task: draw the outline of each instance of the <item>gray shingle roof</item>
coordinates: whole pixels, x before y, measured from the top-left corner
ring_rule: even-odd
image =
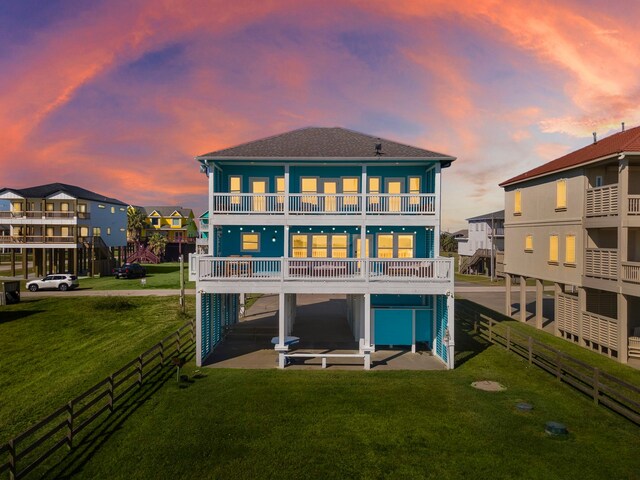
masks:
[[[77,186],[60,183],[52,183],[43,185],[20,189],[10,188],[4,188],[0,189],[0,193],[10,191],[18,194],[26,198],[45,198],[56,193],[61,192],[65,193],[79,199],[109,203],[123,205],[127,204],[117,199],[104,196]]]
[[[466,219],[468,221],[473,221],[492,220],[490,219],[499,220],[504,220],[505,218],[505,210],[501,210],[495,212],[489,213]]]
[[[433,159],[453,161],[455,157],[407,145],[338,127],[329,128],[319,127],[308,127],[253,141],[236,146],[208,153],[197,157],[198,160],[233,158],[367,158],[384,160],[385,158],[400,159]],[[376,143],[382,143],[381,155],[376,154]]]

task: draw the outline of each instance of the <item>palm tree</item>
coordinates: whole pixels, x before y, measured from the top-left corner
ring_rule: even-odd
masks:
[[[456,252],[456,243],[455,239],[453,235],[448,233],[441,233],[441,250],[444,252]]]
[[[164,255],[166,248],[168,242],[166,237],[159,233],[155,233],[149,237],[148,244],[149,249],[156,255],[161,258]]]
[[[145,227],[146,215],[142,210],[136,207],[130,207],[127,212],[127,234],[128,240],[138,245],[140,244],[140,240],[143,228]]]

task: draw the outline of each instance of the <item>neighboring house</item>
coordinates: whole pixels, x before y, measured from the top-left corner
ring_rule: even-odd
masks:
[[[196,157],[209,180],[209,255],[191,255],[190,260],[190,278],[196,281],[197,303],[197,364],[201,365],[220,341],[224,330],[238,319],[239,293],[268,293],[279,295],[278,335],[275,347],[281,369],[290,350],[285,338],[295,332],[296,294],[343,294],[347,296],[346,326],[352,334],[354,354],[363,356],[368,369],[372,351],[381,346],[403,346],[413,351],[422,344],[449,368],[453,368],[454,325],[453,320],[453,259],[439,257],[441,169],[449,166],[455,158],[340,128],[304,128]]]
[[[200,254],[204,254],[208,253],[208,233],[209,227],[208,220],[209,212],[207,211],[198,217],[198,236],[196,240],[196,253]]]
[[[504,210],[494,212],[466,219],[468,223],[468,233],[467,237],[458,239],[459,269],[460,273],[482,273],[488,275],[492,273],[492,261],[495,267],[495,260],[497,252],[502,252],[504,249]]]
[[[174,261],[179,259],[180,255],[187,255],[195,252],[196,231],[192,237],[188,232],[189,223],[194,221],[193,210],[179,206],[146,206],[140,208],[147,214],[146,223],[146,227],[142,233],[142,239],[147,240],[155,233],[159,233],[167,238],[167,247],[164,255],[164,259],[170,261]]]
[[[109,274],[115,262],[115,253],[122,259],[122,248],[126,246],[126,229],[127,223],[126,204],[118,200],[104,196],[76,186],[58,183],[20,189],[12,188],[0,188],[0,199],[10,201],[10,211],[0,211],[0,219],[9,226],[9,233],[0,236],[0,248],[10,249],[12,253],[12,276],[16,271],[15,252],[22,251],[22,275],[27,278],[27,264],[32,262],[38,276],[57,271],[61,272],[68,271],[78,274]]]
[[[535,279],[537,287],[536,317],[538,329],[542,327],[542,281],[549,281],[555,284],[555,331],[557,335],[612,357],[623,363],[628,361],[628,338],[640,324],[640,204],[640,126],[610,136],[504,182],[506,211],[504,268],[509,285],[512,276],[521,277],[520,305],[526,304],[524,286],[526,277]],[[511,314],[511,291],[507,288],[507,313]],[[527,309],[521,308],[521,319],[525,318]]]

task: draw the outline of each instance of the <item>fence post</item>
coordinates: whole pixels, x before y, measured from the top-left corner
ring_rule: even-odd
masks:
[[[561,353],[558,351],[556,351],[556,375],[558,380],[561,380],[562,371],[561,364]]]
[[[478,332],[478,321],[476,320],[474,320],[473,326],[473,330],[474,334],[477,334]]]
[[[16,469],[16,455],[14,441],[12,438],[8,443],[9,453],[9,480],[15,480],[17,474]]]
[[[160,347],[161,365],[163,368],[164,364],[164,341],[161,341],[160,343]]]
[[[113,374],[109,376],[109,409],[111,413],[113,413],[114,397],[114,383]]]
[[[492,340],[492,327],[493,321],[490,317],[488,320],[489,324],[489,341],[491,344]]]
[[[510,349],[510,328],[511,327],[507,326],[506,330],[506,348],[508,352]]]
[[[142,361],[142,356],[141,354],[138,358],[138,364],[137,368],[138,372],[138,385],[141,386],[142,384],[142,372],[143,364],[142,366],[143,360]]]
[[[599,402],[599,370],[598,368],[594,368],[594,376],[593,380],[594,384],[593,386],[594,390],[593,395],[594,399],[594,403],[597,405]]]
[[[533,350],[533,339],[530,335],[528,338],[528,360],[530,365],[532,364]]]
[[[180,354],[181,352],[181,332],[179,329],[177,332],[177,353]]]
[[[73,445],[73,403],[69,402],[67,405],[67,444],[69,449],[71,449]]]

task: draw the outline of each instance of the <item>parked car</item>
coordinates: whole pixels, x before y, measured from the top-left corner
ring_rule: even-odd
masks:
[[[125,263],[120,267],[113,269],[113,273],[116,278],[128,278],[126,279],[135,278],[140,278],[146,276],[146,269],[141,265],[137,263]]]
[[[33,292],[35,292],[41,289],[57,289],[61,291],[65,291],[79,287],[79,282],[76,275],[66,274],[50,274],[43,278],[32,280],[26,283],[26,288]]]

